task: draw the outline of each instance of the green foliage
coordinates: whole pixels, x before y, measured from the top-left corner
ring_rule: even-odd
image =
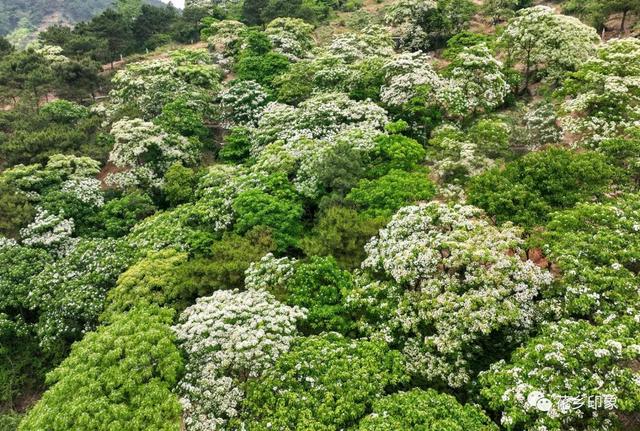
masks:
[[[538,241],[546,255],[557,265],[562,273],[562,284],[558,286],[558,294],[564,298],[569,315],[600,321],[607,318],[613,313],[623,313],[637,304],[636,290],[638,281],[640,254],[640,241],[637,232],[640,221],[640,198],[636,195],[626,195],[610,203],[584,203],[565,211],[554,213]]]
[[[247,128],[241,127],[234,127],[224,138],[224,144],[218,153],[218,157],[221,161],[228,162],[241,163],[249,157],[252,144],[251,137],[251,133]]]
[[[290,351],[280,356],[273,368],[267,370],[261,378],[247,383],[246,398],[243,404],[243,419],[248,429],[257,430],[277,429],[286,430],[314,429],[319,430],[342,429],[354,424],[365,414],[373,399],[383,394],[386,388],[406,381],[402,355],[389,349],[383,342],[349,340],[333,332],[327,334],[301,339],[293,345]]]
[[[373,411],[358,424],[357,431],[413,430],[474,431],[497,431],[498,428],[481,409],[473,405],[461,405],[455,398],[450,395],[439,393],[432,389],[424,391],[420,389],[414,389],[408,392],[401,392],[380,398],[373,403]]]
[[[48,429],[54,431],[80,430],[95,431],[118,429],[122,431],[148,429],[179,431],[180,427],[180,406],[177,398],[171,391],[182,371],[182,361],[180,353],[173,343],[174,335],[169,325],[172,323],[173,311],[156,307],[141,307],[115,317],[112,323],[87,334],[82,340],[75,344],[69,357],[57,368],[47,376],[47,382],[51,387],[20,424],[20,431]]]
[[[22,415],[18,413],[11,411],[0,413],[0,431],[16,431],[20,422],[22,418]]]
[[[161,114],[155,119],[155,123],[163,128],[165,131],[179,134],[183,136],[202,139],[206,138],[209,132],[204,123],[204,118],[202,112],[196,107],[191,106],[189,102],[182,98],[170,102],[163,106]]]
[[[490,47],[495,42],[493,37],[483,34],[465,30],[451,37],[447,42],[447,47],[443,52],[443,57],[448,60],[454,60],[466,48],[472,47],[483,44]]]
[[[44,115],[49,121],[56,122],[72,123],[78,120],[89,116],[89,110],[85,107],[69,101],[60,99],[46,104],[41,109],[40,113]]]
[[[207,290],[190,280],[187,266],[188,254],[172,249],[166,249],[158,252],[153,252],[129,268],[121,274],[116,285],[107,295],[105,311],[101,317],[102,321],[110,321],[119,313],[128,311],[140,305],[146,306],[151,305],[165,306],[180,311],[187,306],[196,294],[204,294]]]
[[[291,278],[287,281],[285,289],[285,300],[287,304],[303,307],[308,310],[307,318],[300,324],[304,333],[319,333],[325,331],[333,331],[345,334],[349,333],[352,325],[351,318],[346,311],[344,301],[353,284],[350,273],[340,269],[337,263],[333,257],[312,257],[309,261],[298,265]]]
[[[268,88],[273,88],[273,83],[275,78],[286,71],[289,66],[289,61],[284,55],[271,51],[264,54],[256,54],[249,52],[241,53],[235,65],[235,71],[238,79],[255,81]]]
[[[413,170],[425,160],[426,152],[422,146],[415,140],[398,134],[380,135],[375,140],[376,144],[371,154],[371,162],[368,171],[371,177],[378,177],[386,174],[393,169],[409,171]]]
[[[283,251],[290,247],[296,246],[302,230],[302,221],[303,209],[302,204],[287,179],[281,175],[275,175],[267,179],[266,191],[258,188],[250,189],[239,193],[233,203],[233,208],[236,214],[234,229],[239,233],[243,234],[258,226],[270,228],[279,251]]]
[[[201,176],[200,172],[193,169],[184,167],[181,163],[176,163],[171,166],[164,175],[164,184],[163,191],[170,206],[176,206],[193,200],[195,191],[198,181]]]
[[[34,217],[35,211],[28,196],[13,186],[4,181],[0,180],[0,234],[7,237],[16,237],[20,229],[26,226]]]
[[[0,246],[0,410],[5,406],[12,407],[15,399],[19,396],[39,387],[43,378],[46,367],[46,361],[41,353],[30,321],[32,314],[29,309],[30,280],[42,270],[51,260],[51,256],[43,250],[14,245],[16,246]]]
[[[155,212],[156,208],[151,198],[146,194],[135,190],[120,197],[108,201],[101,209],[96,218],[100,226],[99,232],[108,237],[120,237],[126,235],[136,223],[151,215]]]
[[[341,267],[349,269],[357,269],[366,256],[364,246],[378,231],[386,222],[386,218],[368,218],[351,209],[340,206],[331,206],[321,212],[315,225],[307,236],[301,240],[301,247],[307,256],[334,256]]]
[[[361,179],[356,188],[352,189],[346,197],[346,200],[353,203],[362,210],[362,215],[369,217],[389,217],[402,207],[418,201],[429,201],[435,194],[435,187],[428,177],[428,170],[419,170],[410,172],[394,169],[382,177],[373,180]]]
[[[510,221],[523,226],[531,227],[545,223],[551,211],[572,207],[578,203],[602,195],[620,178],[617,169],[608,162],[605,156],[592,152],[575,152],[560,148],[550,148],[543,151],[531,153],[519,160],[508,164],[504,170],[494,169],[471,179],[468,191],[470,203],[484,209],[500,223]]]
[[[194,267],[204,266],[206,270],[200,270],[202,280],[211,286],[211,290],[243,288],[245,272],[251,263],[258,260],[266,253],[275,250],[278,245],[272,235],[271,230],[260,227],[256,227],[247,232],[245,236],[241,236],[229,233],[225,234],[221,240],[214,242],[205,254],[208,260],[198,260],[194,261]]]

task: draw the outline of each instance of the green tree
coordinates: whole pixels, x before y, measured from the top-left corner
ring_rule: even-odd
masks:
[[[344,304],[345,299],[353,285],[351,274],[347,271],[340,269],[337,263],[333,257],[312,257],[308,262],[302,263],[296,267],[293,276],[286,282],[284,303],[304,307],[308,312],[307,317],[300,325],[303,333],[319,333],[325,331],[334,331],[347,335],[352,328],[351,319]]]
[[[428,177],[428,171],[420,170],[409,172],[394,169],[380,178],[372,180],[362,179],[355,188],[348,193],[345,200],[353,203],[362,210],[362,214],[367,217],[389,217],[402,207],[418,201],[429,201],[435,194],[435,187]]]
[[[370,218],[366,217],[352,209],[339,206],[331,206],[321,211],[316,223],[307,236],[302,239],[300,244],[306,255],[311,256],[333,256],[342,267],[348,269],[357,269],[366,256],[364,246],[378,231],[387,221],[385,217]]]
[[[254,381],[249,381],[246,388],[246,398],[243,404],[243,419],[248,428],[254,430],[266,430],[271,428],[290,431],[304,429],[342,429],[361,418],[370,406],[373,399],[383,394],[386,388],[406,381],[402,354],[390,350],[384,342],[360,341],[350,340],[334,333],[300,339],[294,344],[290,351],[281,355],[273,367],[267,370],[263,376]]]
[[[553,210],[570,208],[579,203],[595,197],[601,197],[615,183],[621,181],[620,173],[603,155],[593,152],[577,152],[560,148],[550,148],[543,151],[530,153],[521,159],[508,164],[504,170],[495,168],[471,179],[468,190],[469,203],[484,209],[499,223],[510,221],[524,226],[531,227],[545,223]]]
[[[75,344],[68,358],[46,377],[49,387],[41,399],[20,424],[20,431],[40,430],[67,431],[71,429],[81,431],[107,431],[115,428],[125,431],[147,429],[179,431],[180,427],[180,405],[176,396],[171,392],[182,371],[182,360],[180,352],[174,344],[174,335],[170,327],[174,312],[156,307],[140,307],[114,318],[112,323],[87,334],[82,340]]]

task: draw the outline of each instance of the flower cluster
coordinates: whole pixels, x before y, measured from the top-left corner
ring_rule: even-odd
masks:
[[[67,246],[73,234],[75,225],[73,219],[67,219],[62,215],[51,214],[45,209],[39,208],[34,221],[25,228],[20,231],[22,242],[26,245],[46,248],[55,251],[61,251]]]
[[[615,320],[603,326],[595,326],[585,321],[566,320],[545,325],[541,333],[516,351],[509,362],[500,361],[492,365],[490,370],[480,374],[481,394],[487,404],[492,408],[502,412],[501,423],[508,430],[520,429],[558,431],[570,429],[580,429],[610,431],[619,429],[619,414],[636,412],[640,406],[640,380],[636,372],[629,367],[629,362],[637,362],[640,355],[640,315]],[[529,395],[536,390],[552,402],[550,411],[542,411],[535,405],[531,405]],[[613,408],[605,409],[603,405],[590,405],[586,400],[610,395],[615,400],[617,413]],[[568,398],[574,398],[581,402],[578,406],[562,404]]]
[[[268,94],[262,86],[254,81],[239,81],[232,84],[221,92],[218,97],[222,113],[221,116],[224,122],[230,124],[255,126],[261,114],[268,102],[269,97]]]
[[[298,18],[281,17],[283,18],[277,18],[270,22],[266,27],[265,32],[272,44],[274,51],[281,53],[291,60],[294,61],[298,60],[306,55],[313,45],[313,40],[312,36],[313,26]]]
[[[390,286],[365,283],[350,301],[352,306],[361,307],[364,315],[389,316],[391,321],[381,323],[381,336],[396,331],[396,340],[404,340],[404,353],[409,358],[408,369],[413,373],[429,380],[443,382],[453,388],[461,387],[469,383],[476,369],[487,359],[488,349],[494,354],[501,348],[515,344],[531,331],[542,317],[542,312],[555,312],[555,306],[539,301],[539,295],[551,285],[552,275],[520,257],[522,243],[518,230],[508,226],[499,229],[491,225],[477,208],[466,206],[451,207],[435,202],[401,209],[387,226],[366,245],[368,256],[361,266],[375,274],[383,274],[391,281]],[[397,297],[396,310],[391,314],[374,310],[392,297]],[[394,284],[402,285],[405,290],[399,297]],[[391,290],[387,293],[381,292],[380,287]],[[425,333],[421,328],[429,328]]]
[[[276,258],[271,252],[261,258],[259,262],[253,262],[245,272],[245,286],[247,289],[264,290],[272,292],[276,292],[282,289],[286,284],[288,280],[294,273],[294,267],[296,260],[286,257],[280,258]]]
[[[511,20],[500,37],[500,42],[506,45],[510,64],[521,62],[524,66],[525,79],[529,79],[531,72],[535,70],[542,72],[550,79],[556,81],[562,79],[565,72],[574,70],[586,61],[594,54],[599,38],[595,29],[582,23],[579,19],[556,13],[550,6],[535,6],[518,11],[518,16]]]
[[[567,83],[565,93],[569,96],[562,107],[565,113],[562,122],[565,132],[579,136],[581,141],[597,144],[606,138],[618,135],[630,128],[640,124],[640,42],[636,39],[614,39],[601,46],[594,57],[582,65],[577,72],[571,75]]]
[[[199,149],[197,143],[182,136],[168,133],[158,126],[140,119],[132,119],[125,118],[114,123],[111,132],[115,141],[108,160],[123,171],[108,174],[107,181],[120,186],[135,186],[139,185],[157,187],[162,186],[162,175],[172,164],[179,161],[189,165],[196,160]],[[153,159],[149,160],[149,154],[154,154]]]
[[[232,291],[217,291],[211,296],[198,299],[197,303],[183,312],[178,323],[174,328],[178,341],[188,356],[187,373],[179,385],[186,417],[185,421],[189,430],[202,430],[215,429],[237,415],[239,402],[242,398],[241,384],[248,379],[259,377],[264,371],[272,366],[280,355],[287,351],[296,334],[296,322],[305,316],[305,310],[280,304],[270,293],[262,290],[249,290],[244,292]]]

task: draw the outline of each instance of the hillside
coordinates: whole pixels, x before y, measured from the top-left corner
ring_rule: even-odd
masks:
[[[72,25],[78,22],[86,21],[97,15],[112,5],[117,0],[0,0],[0,36],[12,35],[9,37],[19,44],[23,44],[23,39],[30,39],[29,35],[44,30],[49,26],[57,24]],[[162,6],[161,2],[157,0],[146,0],[151,4]]]
[[[640,0],[227,0],[212,8],[208,0],[193,0],[186,11],[145,6],[107,10],[73,27],[55,26],[41,32],[37,43],[20,51],[0,37],[0,302],[0,431],[638,431],[640,424],[640,43],[637,37]]]

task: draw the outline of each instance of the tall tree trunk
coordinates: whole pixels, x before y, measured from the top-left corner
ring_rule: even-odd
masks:
[[[623,12],[620,29],[620,34],[624,33],[625,29],[625,25],[628,12],[629,12],[628,10],[624,10]]]

